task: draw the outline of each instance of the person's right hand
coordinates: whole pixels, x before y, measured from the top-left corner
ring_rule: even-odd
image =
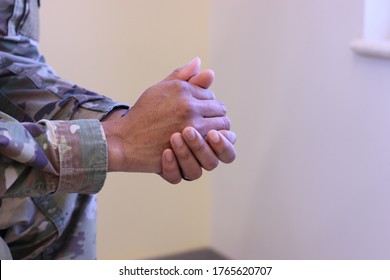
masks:
[[[194,127],[201,137],[206,137],[210,130],[230,130],[230,121],[226,114],[226,109],[222,102],[215,100],[214,94],[209,90],[193,84],[176,79],[177,70],[161,82],[153,86],[144,92],[125,117],[119,119],[106,121],[102,123],[107,138],[109,153],[109,171],[144,172],[161,173],[162,169],[161,156],[164,150],[170,147],[171,136],[178,132],[182,132],[187,127]],[[197,71],[187,66],[186,71]]]

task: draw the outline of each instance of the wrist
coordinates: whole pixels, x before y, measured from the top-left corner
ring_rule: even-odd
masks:
[[[107,143],[107,150],[108,172],[122,171],[123,167],[124,158],[124,154],[120,139],[119,138],[116,132],[115,127],[117,126],[110,121],[105,121],[101,123],[104,131]]]

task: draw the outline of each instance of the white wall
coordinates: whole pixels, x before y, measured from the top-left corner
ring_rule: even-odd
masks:
[[[251,0],[211,0],[212,65],[218,76],[214,90],[227,103],[234,129],[238,135],[238,157],[235,164],[220,168],[213,176],[211,245],[232,258],[245,259],[389,259],[390,253],[390,61],[359,57],[349,50],[350,41],[361,35],[363,23],[363,0],[296,0],[292,1],[278,0],[267,1]]]
[[[201,56],[206,67],[208,63],[209,46],[208,37],[208,0],[197,1],[169,0],[160,1],[146,0],[113,0],[107,1],[97,0],[42,1],[41,20],[41,47],[48,61],[61,76],[89,89],[109,96],[117,100],[132,104],[145,89],[163,78],[175,68],[186,63],[195,56]],[[148,258],[206,246],[209,242],[209,178],[207,174],[199,181],[173,186],[166,183],[156,175],[134,174],[110,174],[103,190],[99,195],[98,246],[98,257],[105,259],[125,259]]]

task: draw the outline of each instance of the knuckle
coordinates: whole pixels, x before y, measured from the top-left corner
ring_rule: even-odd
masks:
[[[171,76],[175,77],[179,77],[181,72],[181,68],[177,68],[173,70],[171,74]]]
[[[209,128],[204,126],[201,122],[192,121],[191,124],[192,127],[196,130],[197,130],[201,137],[204,138],[207,136],[207,131],[208,133]]]
[[[186,82],[175,80],[176,81],[172,81],[171,88],[172,86],[172,93],[174,92],[173,96],[176,98],[177,106],[176,110],[180,117],[184,119],[191,119],[195,112],[196,114],[197,108],[196,104],[191,98],[191,94],[189,90],[188,85]]]
[[[222,114],[225,114],[223,115],[227,114],[227,109],[224,103],[222,101],[220,104]]]
[[[226,130],[230,130],[231,126],[231,122],[229,118],[230,117],[225,116],[222,118],[223,122],[223,126]]]
[[[190,160],[193,156],[190,150],[186,149],[182,149],[181,151],[177,151],[178,156],[181,160],[182,161],[186,161]]]
[[[179,108],[179,114],[185,121],[186,119],[186,123],[190,126],[194,125],[194,119],[193,117],[196,113],[196,105],[191,102],[187,100],[186,100],[182,102]]]
[[[188,90],[188,83],[184,81],[178,80],[174,80],[171,82],[172,86],[175,90],[176,91],[180,93],[186,93]]]
[[[205,151],[206,149],[206,145],[204,141],[199,142],[195,143],[192,147],[193,151],[197,153],[201,153]]]

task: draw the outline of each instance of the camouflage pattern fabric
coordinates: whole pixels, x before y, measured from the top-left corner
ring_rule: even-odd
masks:
[[[128,108],[127,105],[117,103],[106,97],[89,91],[58,77],[46,63],[38,48],[39,27],[38,12],[39,0],[0,0],[0,200],[0,259],[96,259],[95,246],[96,214],[96,194],[102,187],[107,173],[107,143],[99,120],[103,118],[112,110],[119,107]]]

